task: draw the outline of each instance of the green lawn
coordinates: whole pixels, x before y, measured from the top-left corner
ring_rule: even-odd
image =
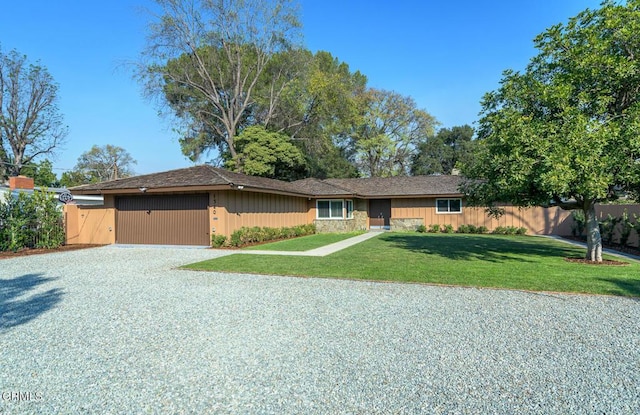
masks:
[[[571,263],[564,260],[565,257],[582,257],[585,253],[584,249],[543,238],[484,235],[386,233],[326,257],[296,257],[257,255],[233,255],[189,265],[187,269],[231,272],[389,281],[431,283],[466,286],[489,287],[543,291],[573,292],[630,296],[640,296],[640,263],[633,262],[625,266],[602,266]]]
[[[285,251],[305,251],[317,248],[334,243],[362,234],[364,232],[351,232],[349,233],[336,233],[316,234],[264,244],[243,248],[246,250],[262,250]]]

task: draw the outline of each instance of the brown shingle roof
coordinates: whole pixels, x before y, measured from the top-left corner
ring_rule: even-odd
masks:
[[[234,187],[242,186],[248,190],[252,189],[266,192],[283,193],[308,197],[359,197],[368,198],[451,195],[460,195],[458,187],[464,178],[457,176],[426,176],[348,179],[331,179],[321,180],[312,178],[289,182],[241,174],[206,165],[192,167],[126,178],[117,180],[79,186],[71,188],[73,192],[84,194],[114,193],[120,190],[124,191],[145,188],[151,191],[155,189],[226,186]]]
[[[323,182],[350,190],[353,193],[363,197],[415,196],[457,195],[461,194],[458,188],[464,178],[457,176],[440,175],[438,176],[422,176],[400,177],[376,178],[340,179],[327,179]]]
[[[201,165],[192,167],[151,174],[136,176],[117,180],[79,186],[69,189],[75,192],[82,193],[99,193],[103,191],[126,190],[145,188],[149,190],[156,188],[193,187],[231,185],[277,192],[301,194],[291,183],[278,180],[235,173],[207,165]]]

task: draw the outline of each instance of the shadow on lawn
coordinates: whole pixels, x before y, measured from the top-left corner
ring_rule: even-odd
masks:
[[[565,248],[524,237],[510,237],[504,238],[476,235],[430,235],[418,234],[414,235],[398,234],[385,234],[380,237],[396,247],[430,255],[435,255],[454,260],[478,260],[494,262],[500,262],[516,260],[522,262],[538,262],[528,258],[536,256],[545,257],[557,257],[562,258],[575,256],[575,249],[570,247]]]
[[[619,291],[612,293],[613,294],[618,295],[640,297],[640,279],[631,279],[605,278],[600,278],[599,280],[615,285]],[[635,301],[640,301],[640,298],[636,298]]]
[[[47,311],[55,307],[62,299],[63,292],[60,288],[55,288],[42,292],[34,293],[29,296],[30,292],[45,283],[55,280],[54,278],[48,278],[44,277],[40,274],[27,274],[15,278],[6,280],[4,279],[0,281],[0,331],[2,331],[28,322],[36,318]]]

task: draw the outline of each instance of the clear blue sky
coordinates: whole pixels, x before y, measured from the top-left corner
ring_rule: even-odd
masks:
[[[300,0],[305,46],[312,51],[325,50],[367,76],[370,86],[394,91],[413,97],[419,106],[435,116],[443,127],[475,123],[483,94],[497,88],[503,69],[522,70],[534,53],[532,38],[552,25],[566,20],[586,8],[597,8],[601,0],[485,0],[463,0],[451,1],[407,0]],[[152,4],[151,0],[24,0],[4,2],[0,9],[0,46],[4,52],[14,49],[47,67],[60,86],[60,107],[70,131],[66,144],[52,161],[59,177],[63,170],[73,168],[79,155],[94,145],[114,144],[125,148],[138,162],[134,172],[141,174],[190,166],[191,162],[183,156],[169,122],[157,116],[157,109],[142,97],[140,86],[132,79],[131,70],[121,63],[137,59],[145,41],[145,28],[148,18],[140,9]]]

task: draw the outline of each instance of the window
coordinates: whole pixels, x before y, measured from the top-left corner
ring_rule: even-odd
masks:
[[[317,212],[317,219],[342,219],[347,218],[349,219],[353,217],[353,200],[348,200],[337,199],[335,200],[319,200],[316,202]]]
[[[445,213],[462,213],[462,204],[461,199],[436,199],[436,212],[440,214]]]

